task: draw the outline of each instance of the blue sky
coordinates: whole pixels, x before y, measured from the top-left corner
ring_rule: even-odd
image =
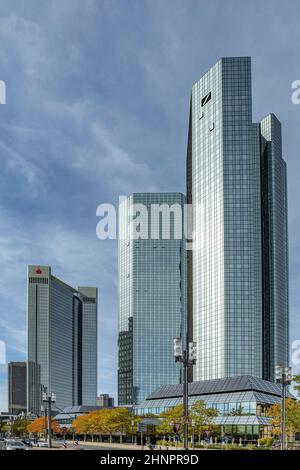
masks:
[[[253,78],[253,117],[256,122],[273,111],[283,123],[284,155],[288,165],[290,260],[291,339],[300,339],[300,256],[299,177],[300,173],[299,150],[300,107],[291,103],[291,82],[300,78],[299,57],[300,47],[299,2],[262,1],[144,0],[49,0],[1,1],[0,14],[0,79],[7,83],[7,104],[0,107],[0,339],[7,341],[7,360],[21,360],[25,359],[26,281],[26,264],[51,264],[54,274],[73,285],[96,285],[99,289],[99,392],[116,393],[117,335],[117,285],[116,242],[96,239],[96,207],[103,202],[117,203],[118,196],[136,191],[184,191],[189,95],[192,84],[221,56],[251,55]],[[7,410],[6,366],[0,367],[0,410]]]

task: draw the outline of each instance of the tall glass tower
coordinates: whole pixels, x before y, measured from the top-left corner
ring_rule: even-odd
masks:
[[[82,363],[82,405],[95,405],[97,398],[97,330],[98,326],[97,311],[97,304],[98,290],[94,287],[78,287],[82,304],[82,355],[81,359]]]
[[[80,288],[76,290],[51,274],[51,268],[47,266],[35,266],[28,266],[28,304],[27,327],[27,407],[28,411],[37,415],[41,415],[41,387],[47,387],[48,394],[55,393],[57,398],[55,405],[59,411],[67,406],[78,405],[96,405],[97,391],[97,288]]]
[[[289,306],[288,283],[288,233],[287,182],[286,164],[282,157],[281,124],[272,113],[260,122],[261,145],[261,183],[262,221],[262,249],[263,271],[263,366],[264,378],[275,381],[275,364],[288,364],[289,354]]]
[[[119,244],[119,332],[118,399],[119,405],[139,404],[152,392],[160,386],[168,383],[173,384],[180,383],[181,376],[180,365],[175,363],[173,355],[173,338],[180,335],[185,342],[186,328],[186,265],[185,244],[183,236],[183,213],[185,197],[182,193],[135,193],[121,202],[119,212],[120,239]],[[130,226],[132,222],[136,224],[137,232],[134,236]]]
[[[252,120],[251,59],[247,57],[221,58],[192,88],[190,106],[190,115],[187,158],[187,202],[193,204],[191,224],[194,238],[194,249],[188,256],[188,288],[190,336],[197,342],[198,358],[192,378],[196,381],[241,375],[251,375],[274,381],[274,368],[277,363],[288,363],[288,276],[287,231],[286,170],[282,156],[280,123],[272,114],[256,125]]]

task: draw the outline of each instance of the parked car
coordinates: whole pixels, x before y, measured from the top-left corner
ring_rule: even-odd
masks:
[[[21,441],[9,439],[5,441],[5,450],[29,450],[29,447],[27,446]]]
[[[33,440],[31,439],[22,439],[22,442],[28,447],[33,447]]]
[[[43,448],[47,448],[48,446],[48,442],[44,440],[39,440],[37,443],[37,447]]]
[[[281,445],[281,444],[279,440],[275,440],[273,444],[273,448],[279,449]]]

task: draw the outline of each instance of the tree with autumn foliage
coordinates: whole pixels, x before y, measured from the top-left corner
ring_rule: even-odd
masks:
[[[296,432],[300,432],[300,401],[297,401],[291,398],[286,398],[286,428],[287,436]],[[268,417],[270,417],[270,424],[272,427],[272,434],[276,436],[281,436],[281,403],[276,403],[269,408],[268,413]]]
[[[45,429],[45,419],[41,417],[31,422],[27,425],[27,431],[31,434],[38,434],[40,435],[44,433]],[[59,434],[60,432],[60,427],[58,423],[54,420],[52,420],[52,426],[51,426],[53,434]]]
[[[102,435],[110,435],[110,442],[112,442],[112,436],[117,433],[120,434],[120,440],[122,443],[122,435],[130,432],[132,419],[133,419],[132,413],[127,408],[115,408],[111,409],[102,409],[78,416],[73,422],[72,426],[78,434],[84,435],[85,440],[87,435],[91,435],[93,440],[93,435],[96,434],[100,436],[100,440]]]
[[[89,414],[80,415],[75,418],[72,423],[72,427],[78,435],[83,435],[85,441],[87,435],[92,433],[91,422],[90,417],[91,413],[87,413]]]
[[[98,432],[102,433],[101,432],[102,431],[104,435],[105,434],[110,436],[110,442],[112,442],[112,436],[116,429],[116,426],[114,409],[105,409],[103,410],[99,410],[96,414],[97,425],[98,427]],[[100,428],[102,430],[100,431],[99,430]]]
[[[132,414],[131,411],[126,408],[116,408],[111,410],[110,421],[110,430],[114,433],[120,433],[120,442],[122,442],[122,438],[123,434],[129,434],[130,432],[132,418]]]
[[[195,403],[192,406],[189,413],[189,417],[194,421],[195,425],[195,431],[199,436],[199,440],[201,435],[204,430],[216,431],[218,427],[213,424],[213,418],[218,415],[218,411],[215,409],[206,407],[205,402],[200,400]],[[182,404],[175,407],[162,412],[159,416],[162,420],[160,425],[157,427],[157,431],[162,435],[167,435],[174,434],[174,425],[179,425],[179,430],[183,431],[184,423],[184,410]],[[191,427],[188,428],[191,430]]]

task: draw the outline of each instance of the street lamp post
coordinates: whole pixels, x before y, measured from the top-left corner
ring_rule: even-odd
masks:
[[[276,366],[276,382],[281,383],[282,387],[281,402],[281,450],[286,450],[286,425],[285,427],[286,419],[285,413],[286,409],[286,387],[291,384],[292,380],[291,367],[286,367],[280,364]]]
[[[135,422],[132,418],[131,424],[132,436],[132,444],[134,444],[134,428]]]
[[[21,419],[24,420],[25,428],[25,433],[24,431],[23,435],[25,434],[26,436],[27,430],[27,413],[23,411],[21,413]]]
[[[10,437],[13,437],[13,417],[11,416],[9,417],[10,431]]]
[[[56,396],[53,392],[49,396],[45,388],[42,394],[42,399],[44,404],[47,405],[48,417],[48,448],[52,448],[52,406],[56,401]]]
[[[42,405],[41,406],[41,415],[44,416],[44,438],[46,441],[47,435],[47,417],[46,406]]]
[[[195,424],[196,424],[194,419],[193,418],[191,425],[192,423],[192,447],[194,451],[195,445]]]
[[[196,342],[188,342],[188,349],[183,350],[182,339],[181,337],[175,337],[174,340],[174,352],[175,362],[182,362],[183,390],[183,396],[184,418],[184,449],[188,451],[188,425],[189,421],[188,398],[188,368],[196,363]]]

